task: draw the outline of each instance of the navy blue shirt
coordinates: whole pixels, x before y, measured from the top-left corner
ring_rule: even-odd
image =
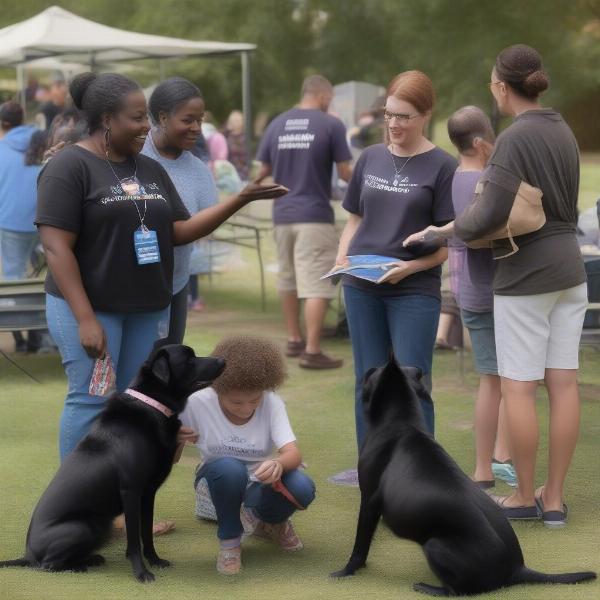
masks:
[[[366,149],[360,157],[354,170],[343,204],[346,210],[362,217],[361,223],[349,245],[348,255],[373,254],[396,257],[402,260],[410,260],[430,254],[439,248],[439,244],[416,244],[404,249],[402,242],[406,237],[431,225],[442,225],[452,220],[454,216],[451,193],[452,180],[458,162],[449,154],[437,147],[412,157],[409,161],[404,157],[395,157],[396,162],[385,144],[377,144]],[[440,298],[441,265],[409,276],[396,284],[376,284],[349,276],[343,277],[343,283],[385,295],[423,294]]]
[[[275,118],[269,125],[262,139],[257,155],[258,160],[271,166],[274,180],[290,189],[289,193],[273,202],[273,219],[275,224],[310,223],[334,223],[334,214],[330,203],[332,171],[333,164],[351,160],[352,156],[346,141],[344,125],[340,120],[317,109],[305,109],[293,108]]]

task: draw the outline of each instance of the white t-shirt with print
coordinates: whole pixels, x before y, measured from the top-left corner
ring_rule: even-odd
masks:
[[[279,449],[285,445],[296,440],[289,421],[283,400],[273,392],[264,392],[262,401],[249,421],[242,425],[236,425],[227,418],[220,407],[217,394],[211,386],[195,393],[190,396],[185,410],[180,416],[183,425],[190,428],[200,435],[196,444],[201,454],[204,463],[209,463],[219,458],[228,457],[236,458],[246,463],[250,475],[263,462],[271,457],[274,449]]]

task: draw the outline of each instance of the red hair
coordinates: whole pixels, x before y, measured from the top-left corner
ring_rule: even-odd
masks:
[[[414,106],[417,111],[422,114],[432,110],[435,103],[435,94],[431,79],[423,72],[416,70],[409,70],[401,73],[395,76],[390,82],[386,91],[386,97],[392,96],[398,99],[409,103]]]

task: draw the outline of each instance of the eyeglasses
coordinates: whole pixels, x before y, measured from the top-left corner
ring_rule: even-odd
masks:
[[[396,113],[390,112],[384,109],[383,116],[385,121],[390,121],[394,118],[402,123],[406,123],[415,118],[422,116],[420,113],[412,114],[414,115],[400,113]]]

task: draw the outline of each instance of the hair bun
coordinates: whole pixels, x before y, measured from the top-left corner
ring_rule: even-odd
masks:
[[[97,74],[91,72],[87,72],[76,76],[72,81],[69,87],[70,94],[77,109],[82,110],[83,98],[90,85],[98,78]]]
[[[522,86],[526,93],[531,96],[536,96],[548,89],[549,85],[549,79],[546,73],[542,70],[536,70],[528,75],[523,81]]]

